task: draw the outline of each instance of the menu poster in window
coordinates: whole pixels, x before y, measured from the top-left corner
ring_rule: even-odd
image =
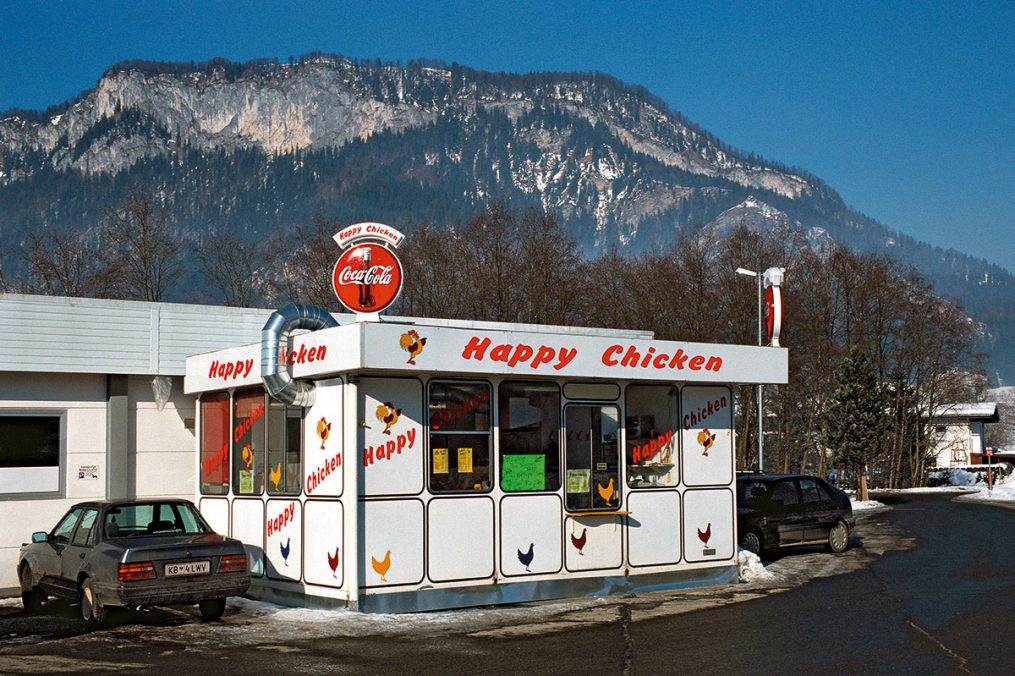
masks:
[[[690,486],[725,485],[733,482],[733,412],[731,391],[725,387],[711,387],[687,386],[682,389],[681,419],[684,473],[684,483]]]
[[[468,474],[473,472],[473,449],[470,447],[460,447],[458,450],[458,461],[457,468],[459,474]]]
[[[566,488],[568,493],[577,494],[588,493],[590,489],[591,469],[568,469],[566,476]]]
[[[240,494],[250,494],[254,493],[254,475],[253,471],[245,470],[240,470]]]
[[[502,488],[506,491],[540,491],[545,489],[545,456],[541,454],[527,454],[525,455],[504,455],[502,459]]]
[[[433,474],[448,474],[448,448],[433,448]]]

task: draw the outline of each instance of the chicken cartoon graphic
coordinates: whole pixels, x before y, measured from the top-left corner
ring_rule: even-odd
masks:
[[[322,417],[318,422],[316,428],[317,435],[321,440],[320,450],[325,450],[325,444],[330,434],[331,423],[327,421],[325,417]]]
[[[709,542],[711,535],[711,525],[710,521],[707,525],[705,530],[697,529],[697,534],[699,539],[703,544],[703,555],[715,555],[715,549],[709,547]]]
[[[519,548],[517,551],[517,557],[521,564],[525,566],[526,572],[531,572],[529,567],[533,560],[534,556],[534,543],[530,543],[530,546],[527,552],[523,554]]]
[[[711,433],[707,427],[697,433],[697,440],[703,449],[703,456],[708,457],[708,452],[712,447],[716,437],[715,433]]]
[[[376,408],[376,416],[379,421],[385,423],[385,428],[382,433],[390,436],[390,429],[398,420],[401,413],[401,409],[395,409],[391,402],[385,402]]]
[[[600,496],[608,506],[610,505],[615,489],[614,478],[611,477],[606,487],[603,486],[597,483],[597,489]]]
[[[337,579],[337,569],[339,561],[339,548],[336,548],[334,555],[329,552],[327,555],[328,564],[333,573],[333,577]]]
[[[571,538],[572,543],[574,547],[578,550],[579,555],[583,556],[583,549],[587,541],[587,528],[583,528],[581,536],[577,537],[572,533]]]
[[[291,536],[283,546],[280,542],[280,552],[283,558],[285,565],[288,566],[288,558],[290,554],[291,550]]]
[[[378,561],[371,555],[371,563],[373,570],[379,574],[383,583],[387,581],[385,576],[391,565],[391,551],[390,549],[386,551],[385,556],[382,561]]]
[[[406,333],[401,335],[399,341],[400,347],[410,354],[409,358],[406,363],[411,365],[415,365],[415,357],[419,355],[423,350],[427,339],[419,336],[416,330],[412,329]]]
[[[279,485],[281,477],[281,463],[277,463],[279,464],[274,468],[269,468],[269,474],[270,478],[274,485],[275,491],[278,492],[279,490]]]
[[[243,447],[241,452],[241,456],[246,466],[245,469],[249,471],[251,468],[254,456],[253,450],[250,444],[248,444]]]

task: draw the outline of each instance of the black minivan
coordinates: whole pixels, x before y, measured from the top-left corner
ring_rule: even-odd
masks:
[[[830,485],[821,478],[807,475],[772,475],[751,473],[737,476],[737,505],[739,544],[743,549],[759,554],[787,546],[825,544],[835,553],[846,551],[850,532],[855,524],[850,499],[843,491]]]

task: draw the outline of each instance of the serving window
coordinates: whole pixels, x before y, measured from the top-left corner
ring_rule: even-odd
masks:
[[[230,412],[230,395],[226,392],[202,395],[200,406],[200,467],[199,472],[200,492],[205,495],[226,495],[229,490]]]
[[[265,393],[260,387],[236,391],[234,395],[234,419],[232,463],[233,467],[233,492],[237,495],[262,495],[264,490],[265,444]]]
[[[621,503],[621,485],[619,473],[619,459],[618,436],[620,414],[617,406],[581,405],[567,405],[565,409],[565,447],[566,471],[565,506],[568,511],[603,510],[616,510]]]
[[[485,383],[430,382],[429,387],[428,407],[430,462],[429,485],[432,493],[457,492],[485,492],[491,489],[490,459],[491,455],[491,425],[490,412],[491,386]]]
[[[633,488],[670,487],[678,484],[678,392],[676,387],[662,385],[633,385],[627,387],[625,413],[627,476],[628,485]]]
[[[267,491],[269,495],[298,495],[301,489],[302,437],[302,408],[289,406],[270,398],[269,403],[267,427],[267,444],[268,478]]]
[[[499,413],[498,420],[500,459],[501,488],[506,492],[535,491],[557,491],[561,485],[559,440],[561,395],[558,385],[551,383],[525,382],[506,382],[499,385]]]

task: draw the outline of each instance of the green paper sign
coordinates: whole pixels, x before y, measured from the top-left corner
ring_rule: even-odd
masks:
[[[502,465],[502,488],[506,491],[536,491],[545,489],[545,456],[541,454],[527,454],[525,455],[504,455]]]

